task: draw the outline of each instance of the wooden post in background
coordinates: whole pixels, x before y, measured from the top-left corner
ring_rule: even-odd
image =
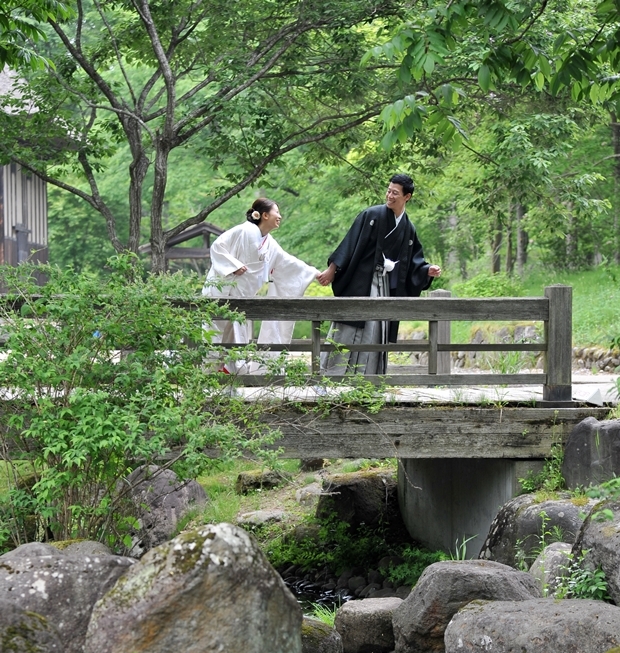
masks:
[[[553,285],[545,288],[545,296],[549,301],[549,319],[545,323],[545,340],[547,345],[546,364],[547,381],[543,388],[543,400],[554,402],[572,402],[572,287],[563,285]]]

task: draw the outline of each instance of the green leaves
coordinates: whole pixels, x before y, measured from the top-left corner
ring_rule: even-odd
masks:
[[[30,43],[45,39],[45,32],[42,26],[49,21],[63,21],[71,17],[72,12],[68,4],[57,0],[28,0],[24,2],[17,0],[4,0],[0,6],[0,71],[7,65],[12,68],[22,65],[32,69],[44,69],[49,65],[54,66],[49,60],[32,49]]]
[[[478,82],[480,86],[484,91],[488,91],[491,86],[491,74],[489,66],[484,64],[479,67],[478,72]]]
[[[249,448],[259,456],[265,444],[274,442],[278,435],[260,426],[260,408],[229,400],[214,371],[219,351],[211,345],[202,325],[221,315],[234,315],[208,301],[200,302],[198,293],[203,281],[191,275],[147,275],[134,256],[117,256],[109,260],[110,274],[104,279],[47,266],[0,267],[0,284],[14,294],[0,305],[0,320],[8,339],[0,365],[4,409],[10,412],[0,427],[0,445],[15,479],[21,478],[25,464],[32,476],[23,486],[15,482],[7,495],[0,495],[0,539],[0,550],[9,536],[13,544],[38,538],[49,528],[57,539],[83,537],[112,541],[120,548],[131,525],[132,507],[123,500],[122,480],[137,464],[164,463],[167,456],[184,478],[195,478],[209,462],[205,450],[219,449],[223,457],[234,457]],[[49,282],[43,288],[35,284],[35,273],[47,275]],[[22,302],[29,310],[14,311],[15,301]]]
[[[399,29],[388,44],[376,47],[366,57],[384,58],[399,66],[396,78],[409,93],[412,85],[425,88],[428,94],[423,103],[429,116],[433,105],[448,105],[441,91],[448,82],[462,98],[461,106],[465,107],[491,93],[499,99],[514,95],[516,89],[559,96],[569,94],[575,103],[616,106],[620,97],[620,76],[610,74],[620,72],[620,30],[616,30],[620,15],[617,4],[611,0],[566,5],[552,14],[546,5],[537,8],[494,0],[474,2],[464,0],[454,3],[436,3],[424,14],[417,13]],[[412,123],[401,129],[408,113],[391,112],[384,122],[385,130],[395,132],[394,137],[384,136],[383,145],[388,148],[401,141],[403,135],[411,136],[433,123],[425,122],[412,128]],[[454,114],[442,124],[438,134],[444,143],[464,138],[465,130],[450,127],[456,118]]]

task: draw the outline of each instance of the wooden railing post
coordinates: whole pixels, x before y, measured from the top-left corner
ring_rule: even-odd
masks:
[[[545,323],[545,340],[547,345],[546,358],[546,367],[547,381],[543,388],[543,400],[557,402],[572,402],[572,287],[563,285],[553,285],[545,288],[545,296],[549,301],[549,319]]]
[[[447,320],[442,320],[434,322],[429,322],[429,342],[439,344],[450,344],[451,340],[451,322]],[[431,372],[431,356],[429,351],[429,373],[446,374],[450,374],[451,368],[451,352],[447,351],[437,352],[435,347],[434,364],[435,370]],[[443,289],[439,289],[429,292],[429,297],[436,298],[451,297],[451,292]]]
[[[321,334],[320,329],[321,325],[321,321],[312,321],[311,326],[311,370],[313,375],[317,375],[320,370],[320,356]]]

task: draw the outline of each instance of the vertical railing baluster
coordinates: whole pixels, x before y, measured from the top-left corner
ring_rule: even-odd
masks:
[[[435,321],[429,321],[429,340],[428,363],[428,374],[437,374],[438,364],[438,353],[437,349],[439,329],[438,321],[434,320]]]
[[[319,374],[320,369],[320,357],[321,335],[320,331],[321,323],[320,321],[313,321],[311,328],[312,349],[311,350],[311,370],[313,375]]]
[[[437,353],[436,372],[431,372],[429,367],[429,373],[446,374],[450,374],[451,370],[451,351],[443,351]],[[441,320],[436,322],[437,326],[437,344],[451,344],[451,321],[447,320]],[[429,297],[434,298],[446,298],[451,297],[451,292],[443,289],[439,289],[429,292]]]

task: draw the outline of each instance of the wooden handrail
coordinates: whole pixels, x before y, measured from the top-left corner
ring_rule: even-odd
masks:
[[[215,302],[242,313],[250,320],[311,321],[311,337],[308,341],[297,340],[288,345],[256,345],[261,349],[300,351],[310,351],[313,377],[319,374],[318,361],[320,352],[334,350],[333,346],[320,339],[320,326],[323,321],[359,321],[374,320],[429,321],[429,339],[419,341],[401,341],[389,345],[344,346],[347,350],[427,351],[429,357],[428,375],[368,377],[371,381],[386,381],[408,385],[479,385],[512,383],[526,385],[543,383],[543,400],[563,405],[571,401],[572,307],[572,287],[555,285],[545,288],[545,297],[507,298],[452,298],[447,291],[435,291],[433,296],[422,298],[368,298],[305,297],[297,299],[265,297],[241,298],[233,297],[217,299],[202,297],[190,302],[171,298],[171,304],[190,310],[206,303]],[[450,351],[539,351],[545,354],[545,374],[450,374]],[[449,324],[453,321],[539,321],[544,323],[544,338],[542,343],[500,343],[496,344],[450,343]],[[264,383],[264,377],[244,376],[243,381],[252,385]],[[16,310],[21,306],[18,299],[11,303]]]

